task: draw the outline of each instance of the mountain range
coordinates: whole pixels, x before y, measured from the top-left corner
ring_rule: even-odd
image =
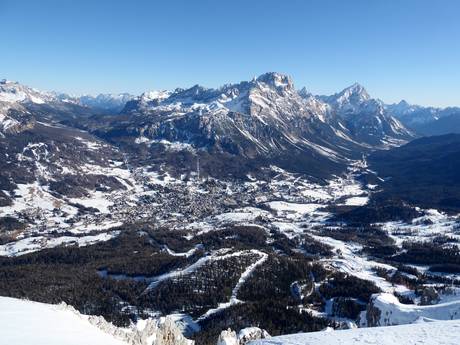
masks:
[[[403,100],[396,104],[386,105],[386,109],[396,117],[409,128],[421,135],[439,135],[460,132],[460,107],[449,107],[445,108],[427,107],[412,105]]]
[[[76,98],[54,93],[44,93],[16,83],[4,81],[0,84],[0,101],[2,105],[2,117],[1,124],[3,134],[16,133],[33,126],[34,121],[46,121],[88,130],[117,145],[144,145],[150,148],[159,144],[167,148],[178,142],[199,151],[198,155],[213,156],[239,157],[236,165],[247,164],[248,160],[257,161],[256,166],[274,163],[320,176],[324,170],[338,171],[347,159],[358,157],[369,149],[390,147],[413,138],[414,134],[389,113],[382,102],[371,98],[363,87],[357,84],[329,97],[316,97],[303,90],[297,92],[290,77],[276,73],[267,73],[250,81],[227,85],[217,89],[209,89],[196,85],[188,89],[178,89],[171,91],[147,92],[138,97],[133,97],[127,94]],[[286,155],[289,151],[291,158],[286,162]],[[310,163],[316,161],[315,167]]]
[[[303,88],[297,91],[291,77],[271,71],[249,81],[225,85],[217,89],[207,88],[197,85],[184,89],[145,92],[136,97],[127,93],[77,97],[59,93],[42,92],[15,82],[4,80],[0,82],[0,136],[11,143],[19,139],[13,136],[25,131],[46,137],[57,128],[78,138],[83,130],[90,141],[102,141],[115,152],[123,151],[135,166],[165,164],[171,174],[186,173],[196,169],[197,160],[201,162],[202,174],[217,177],[225,176],[242,178],[250,174],[264,174],[264,169],[272,165],[320,178],[343,172],[349,162],[373,151],[398,146],[421,135],[456,132],[458,127],[451,124],[459,119],[458,108],[443,109],[410,105],[404,101],[390,105],[370,96],[362,85],[357,83],[335,94],[328,96],[315,96]],[[117,156],[108,150],[109,156]]]

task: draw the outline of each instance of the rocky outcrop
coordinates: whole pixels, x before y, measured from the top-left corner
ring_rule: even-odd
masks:
[[[243,345],[248,343],[251,341],[260,339],[271,338],[267,331],[264,330],[257,327],[249,327],[241,330],[238,334],[230,329],[221,332],[218,340],[217,345]]]
[[[194,341],[185,338],[175,323],[173,319],[166,317],[162,323],[159,326],[156,333],[156,337],[152,345],[193,345]]]
[[[420,305],[431,305],[439,303],[440,299],[440,297],[438,293],[434,287],[430,286],[424,288],[421,292],[420,301]]]
[[[70,311],[74,313],[83,319],[86,319],[89,323],[116,338],[130,345],[194,345],[195,342],[184,337],[181,331],[172,318],[168,317],[155,319],[140,320],[137,325],[133,324],[129,327],[125,328],[119,328],[108,322],[102,316],[88,316],[80,314],[75,308],[64,303],[61,303],[58,308]]]
[[[373,303],[369,303],[366,310],[365,315],[365,320],[362,320],[365,325],[366,323],[368,327],[375,327],[380,325],[381,313],[382,313],[380,309],[376,307]]]
[[[218,345],[237,345],[239,344],[236,332],[231,330],[232,329],[230,329],[222,331],[218,339],[217,344]]]
[[[246,344],[251,341],[261,339],[270,338],[270,337],[269,333],[265,330],[257,327],[250,327],[240,330],[240,331],[238,335],[239,344],[241,345]]]

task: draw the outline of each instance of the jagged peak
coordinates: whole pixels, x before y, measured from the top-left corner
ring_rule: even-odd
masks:
[[[188,89],[185,90],[186,92],[191,93],[198,94],[205,91],[210,90],[202,85],[196,84],[194,85]]]
[[[306,87],[302,87],[299,91],[298,89],[298,94],[304,98],[314,97],[313,96],[313,94],[311,92],[310,93]]]
[[[406,100],[402,99],[398,104],[400,106],[410,106],[410,105]]]
[[[207,88],[201,85],[197,84],[196,84],[189,88],[177,88],[169,95],[172,99],[177,98],[182,98],[199,99],[204,95],[210,92],[215,92],[215,90],[210,88]]]
[[[139,96],[139,99],[146,101],[160,100],[169,97],[171,93],[171,91],[165,90],[155,90],[151,91],[147,91],[141,94],[141,96]]]
[[[0,83],[1,85],[10,84],[19,84],[16,82],[12,81],[5,78],[1,79],[0,78]]]
[[[10,81],[3,78],[0,83],[0,101],[10,103],[24,102],[40,103],[44,103],[50,101],[55,101],[56,97],[53,93],[45,92],[36,89],[20,83],[15,81]]]
[[[356,97],[356,96],[363,100],[368,100],[371,98],[368,93],[366,89],[360,84],[356,82],[355,83],[341,91],[338,95],[341,97],[350,98],[354,96]]]
[[[294,89],[294,85],[291,77],[287,75],[275,72],[267,72],[257,77],[256,82],[258,82],[266,84],[270,86],[272,86],[278,89],[292,90]]]

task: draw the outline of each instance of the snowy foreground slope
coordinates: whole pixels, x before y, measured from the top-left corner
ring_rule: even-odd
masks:
[[[83,344],[104,345],[125,345],[126,343],[116,339],[90,323],[88,320],[69,309],[59,306],[33,302],[11,298],[0,297],[0,344],[17,345],[32,343],[38,345],[79,345]]]
[[[81,315],[72,308],[63,304],[59,305],[52,305],[4,297],[0,297],[0,344],[17,345],[32,343],[36,345],[121,345],[134,344],[190,345],[194,343],[177,334],[174,329],[169,328],[167,321],[160,325],[144,323],[126,329],[116,328],[96,317]],[[422,322],[406,325],[355,329],[335,331],[328,331],[295,334],[264,339],[250,342],[251,345],[305,345],[314,344],[343,345],[366,344],[391,345],[395,344],[404,345],[420,344],[427,345],[443,344],[448,345],[458,344],[458,337],[460,333],[460,320],[448,321]],[[218,343],[228,345],[238,344],[237,339],[233,342],[222,336]]]
[[[365,328],[335,331],[327,331],[295,334],[270,338],[252,342],[251,345],[311,345],[316,344],[339,345],[369,344],[388,345],[413,345],[417,344],[430,345],[455,345],[459,344],[460,327],[460,321],[456,320],[452,321],[443,321],[420,323],[405,325],[383,327]]]
[[[53,305],[6,297],[0,297],[0,345],[21,345],[25,344],[44,345],[193,345],[194,342],[185,338],[177,327],[172,319],[168,318],[141,320],[135,325],[125,328],[119,328],[105,321],[102,317],[83,315],[78,312],[72,307],[65,304]]]

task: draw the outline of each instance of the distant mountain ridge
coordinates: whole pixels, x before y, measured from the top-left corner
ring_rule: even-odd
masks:
[[[91,95],[84,95],[77,97],[77,100],[80,105],[86,106],[92,108],[99,109],[103,111],[116,113],[121,111],[125,106],[128,101],[132,100],[135,96],[128,93],[120,93],[118,94],[99,94],[95,96]]]
[[[460,133],[460,107],[448,107],[444,108],[430,107],[425,107],[417,105],[410,105],[407,101],[403,100],[396,104],[386,105],[386,109],[406,126],[412,129],[421,135],[440,135],[452,133]]]

